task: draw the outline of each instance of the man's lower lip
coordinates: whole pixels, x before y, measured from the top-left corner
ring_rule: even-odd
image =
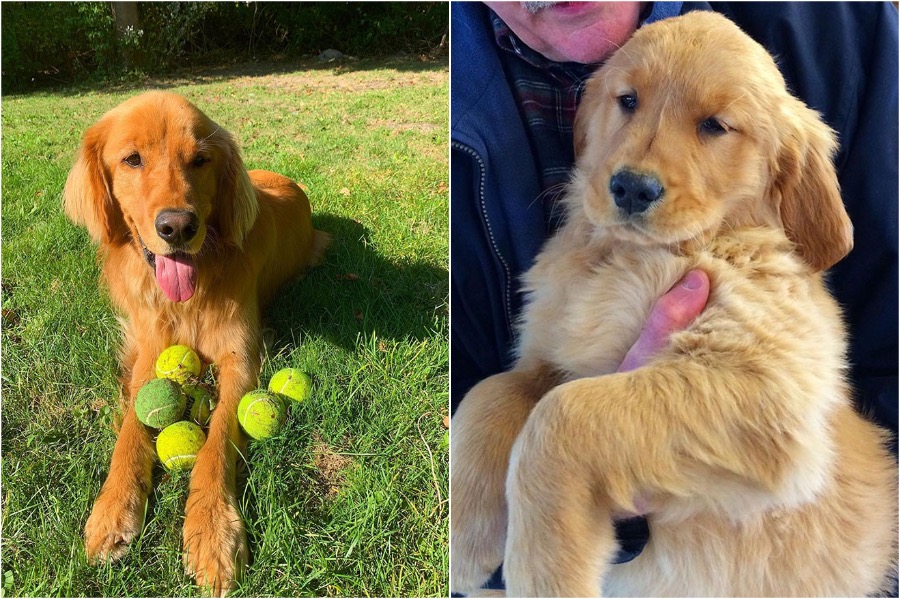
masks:
[[[555,13],[567,15],[580,13],[590,8],[591,2],[561,2],[548,7],[547,9]]]

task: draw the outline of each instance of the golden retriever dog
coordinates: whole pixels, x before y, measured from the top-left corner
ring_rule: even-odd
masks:
[[[642,28],[589,81],[575,122],[576,168],[566,200],[566,222],[547,244],[523,280],[529,298],[521,320],[515,368],[480,382],[462,401],[452,425],[451,589],[474,593],[502,561],[509,596],[863,596],[884,590],[896,572],[897,514],[896,464],[884,445],[885,433],[855,413],[846,376],[846,337],[839,309],[823,283],[823,272],[850,251],[853,237],[832,163],[835,137],[814,111],[790,95],[771,56],[729,21],[713,13],[693,13]],[[692,268],[708,273],[711,289],[706,310],[639,369],[616,372],[656,300]],[[652,535],[642,554],[627,564],[609,565],[617,550],[613,526],[615,516],[646,513]]]
[[[108,112],[86,132],[64,190],[64,211],[76,223],[84,226],[99,249],[103,278],[124,326],[123,371],[124,413],[108,476],[85,527],[86,552],[91,562],[120,558],[142,527],[155,456],[152,432],[137,420],[133,405],[136,392],[155,375],[155,360],[163,349],[178,342],[196,349],[204,364],[217,364],[218,401],[209,426],[208,437],[192,472],[183,533],[184,565],[200,584],[219,594],[229,591],[247,560],[247,542],[235,496],[236,457],[247,444],[237,422],[236,406],[243,394],[257,386],[260,367],[260,310],[280,286],[317,261],[329,238],[312,227],[309,200],[295,182],[269,171],[246,171],[233,137],[180,95],[153,91],[134,97]]]

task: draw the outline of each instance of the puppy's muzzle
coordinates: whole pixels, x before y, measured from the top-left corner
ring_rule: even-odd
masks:
[[[643,213],[663,197],[664,189],[662,183],[654,176],[637,172],[623,168],[614,173],[610,180],[609,191],[614,203],[629,216]]]

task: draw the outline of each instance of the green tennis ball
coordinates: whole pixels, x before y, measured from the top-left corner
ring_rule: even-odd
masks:
[[[193,378],[199,377],[201,370],[201,363],[197,354],[189,347],[182,345],[173,345],[163,351],[156,361],[156,371],[157,377],[170,379],[182,384]]]
[[[168,379],[153,379],[146,384],[138,391],[135,403],[135,409],[138,419],[146,425],[154,428],[161,429],[166,427],[181,419],[186,407],[186,398],[178,384]]]
[[[206,437],[199,425],[186,421],[181,421],[168,426],[159,433],[156,442],[156,449],[158,457],[166,469],[171,471],[188,470],[195,464],[198,453],[206,441]]]
[[[209,421],[213,402],[212,395],[205,385],[198,385],[186,384],[182,388],[188,400],[188,414],[190,421],[205,427]]]
[[[260,440],[270,437],[278,433],[286,417],[286,407],[279,397],[265,390],[254,390],[243,396],[238,406],[238,419],[245,432],[253,439]]]
[[[295,401],[301,401],[309,397],[311,393],[311,382],[310,377],[300,370],[295,368],[286,368],[277,372],[270,380],[268,387],[269,391],[278,394],[283,395]]]

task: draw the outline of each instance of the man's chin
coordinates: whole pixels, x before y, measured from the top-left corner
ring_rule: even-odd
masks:
[[[535,18],[535,31],[541,39],[543,54],[549,59],[560,62],[573,62],[585,64],[597,64],[604,61],[630,38],[638,25],[640,10],[640,5],[636,3],[619,3],[612,7],[596,3],[560,2],[540,12]]]

